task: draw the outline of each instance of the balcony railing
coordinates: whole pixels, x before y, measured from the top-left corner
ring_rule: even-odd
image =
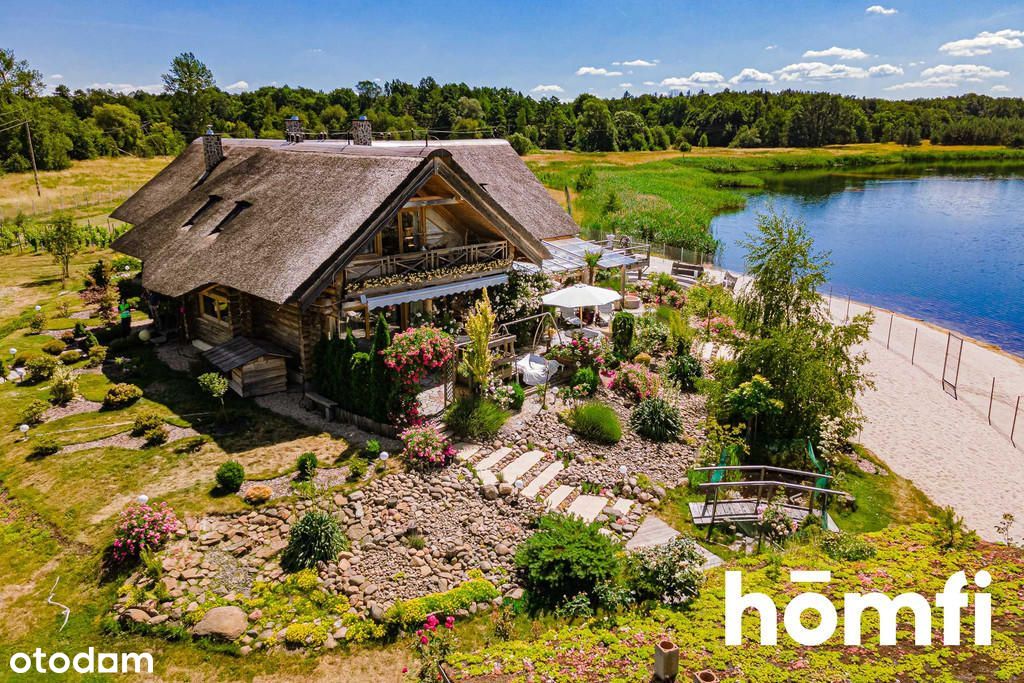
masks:
[[[497,241],[484,243],[411,252],[355,261],[345,268],[346,283],[355,283],[373,278],[425,272],[467,265],[502,261],[508,259],[510,255],[509,243],[505,241]]]

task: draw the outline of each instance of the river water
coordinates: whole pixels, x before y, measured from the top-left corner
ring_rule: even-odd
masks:
[[[923,319],[1024,355],[1024,167],[963,166],[955,168],[931,167],[904,167],[874,171],[776,173],[766,177],[766,192],[752,194],[744,210],[715,217],[711,228],[723,245],[717,261],[727,269],[743,271],[745,250],[740,243],[756,224],[757,216],[771,206],[805,221],[818,249],[831,252],[830,286],[833,293]]]

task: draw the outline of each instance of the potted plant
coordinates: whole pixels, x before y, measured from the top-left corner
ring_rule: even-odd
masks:
[[[654,674],[656,679],[662,681],[675,680],[679,669],[679,648],[671,641],[666,639],[659,642],[655,648],[655,659]]]

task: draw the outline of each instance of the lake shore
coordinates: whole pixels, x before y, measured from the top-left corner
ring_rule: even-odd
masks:
[[[1008,439],[1017,395],[1024,393],[1024,359],[981,342],[965,339],[955,397],[943,390],[941,380],[948,333],[946,329],[916,319],[850,301],[849,316],[875,310],[870,338],[858,348],[868,355],[867,370],[876,386],[860,395],[859,403],[866,422],[857,440],[884,461],[896,473],[914,483],[939,506],[952,506],[983,539],[1000,540],[994,529],[1005,512],[1024,522],[1024,403],[1016,427],[1017,448]],[[847,299],[834,298],[829,304],[834,320],[841,321],[847,317]],[[671,261],[653,257],[651,271],[671,272]],[[993,376],[997,379],[989,425],[988,410]],[[720,278],[722,271],[712,270],[713,278]]]

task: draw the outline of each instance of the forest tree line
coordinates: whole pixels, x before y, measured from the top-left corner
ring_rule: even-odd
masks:
[[[972,94],[898,101],[818,92],[768,91],[630,95],[604,100],[588,93],[564,102],[555,97],[534,98],[508,87],[472,87],[463,83],[439,84],[429,76],[414,84],[396,80],[384,82],[361,81],[354,87],[323,91],[284,85],[231,94],[217,87],[212,70],[189,52],[175,57],[163,79],[165,92],[154,94],[142,91],[126,94],[97,89],[72,90],[61,84],[46,95],[41,74],[9,50],[0,49],[0,167],[9,173],[30,170],[31,158],[25,123],[29,123],[37,167],[46,170],[66,168],[75,160],[122,154],[144,156],[175,155],[209,127],[229,137],[283,138],[284,119],[297,115],[309,136],[348,137],[352,118],[367,116],[376,135],[400,139],[438,138],[507,137],[521,154],[535,148],[589,151],[628,151],[706,146],[725,147],[813,147],[846,143],[889,142],[914,145],[927,138],[934,144],[978,144],[1024,146],[1024,99]]]

